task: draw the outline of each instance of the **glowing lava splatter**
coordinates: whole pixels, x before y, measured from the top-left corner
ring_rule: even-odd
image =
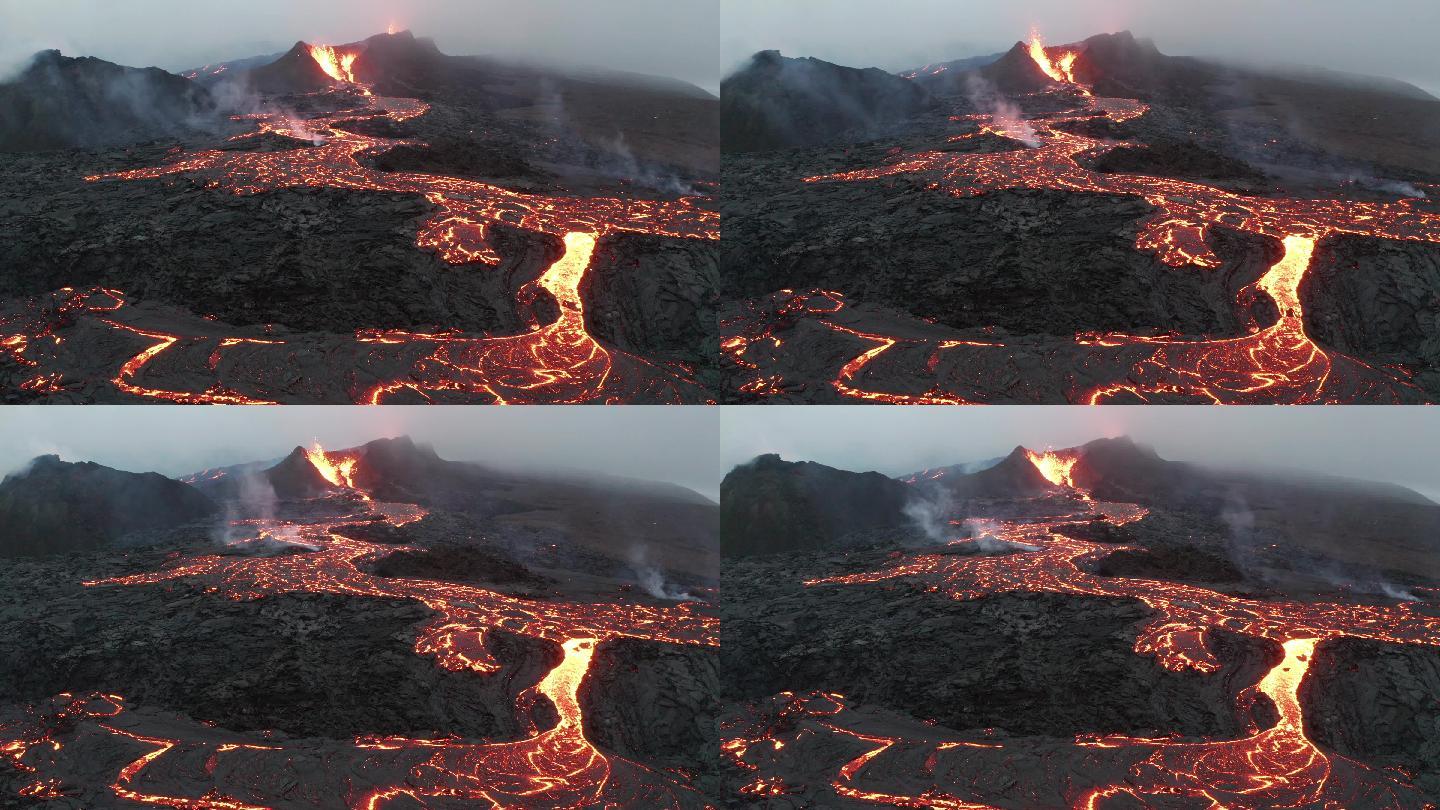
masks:
[[[515,710],[532,732],[521,740],[493,742],[365,736],[356,739],[346,755],[317,754],[312,741],[261,744],[196,724],[185,738],[139,732],[120,695],[61,696],[32,710],[25,721],[0,725],[0,755],[30,780],[21,790],[28,795],[63,794],[68,788],[63,776],[76,764],[68,756],[86,757],[85,739],[99,735],[124,736],[138,746],[138,757],[118,768],[108,791],[131,802],[195,810],[246,810],[291,805],[302,794],[306,805],[376,810],[424,807],[564,808],[617,807],[698,808],[709,804],[680,777],[599,750],[587,739],[580,690],[599,645],[623,637],[681,645],[718,645],[718,624],[693,602],[663,607],[640,604],[571,602],[515,597],[471,585],[370,575],[362,569],[367,563],[405,546],[385,546],[345,537],[332,531],[357,515],[313,522],[253,521],[261,537],[280,538],[318,551],[266,557],[204,555],[178,560],[165,570],[88,583],[95,587],[136,586],[183,580],[232,599],[247,600],[285,593],[337,594],[356,598],[408,599],[422,603],[435,614],[415,638],[414,650],[446,669],[482,677],[499,672],[502,665],[488,652],[487,633],[503,631],[549,642],[561,649],[561,661],[519,697]],[[369,503],[361,515],[399,526],[422,518],[425,510],[408,504]],[[330,480],[347,481],[344,455],[317,449],[310,454],[323,460]],[[536,728],[529,711],[543,699],[558,718],[550,728]],[[183,796],[157,792],[157,783],[189,786]],[[366,774],[395,774],[394,782],[366,782]]]
[[[422,195],[436,210],[420,227],[415,244],[472,273],[501,262],[488,239],[497,223],[561,239],[565,253],[519,292],[517,304],[522,314],[545,295],[559,304],[559,318],[544,324],[530,314],[531,331],[508,336],[479,336],[458,331],[361,330],[338,346],[316,347],[329,336],[270,337],[254,329],[250,335],[197,318],[182,332],[148,325],[155,317],[132,307],[121,290],[65,289],[0,319],[0,353],[35,372],[27,382],[39,391],[62,385],[69,362],[64,332],[78,321],[95,322],[116,333],[115,342],[140,344],[134,354],[121,362],[110,382],[120,392],[140,400],[195,404],[266,404],[301,401],[376,404],[388,401],[505,403],[702,403],[711,398],[683,364],[654,362],[601,344],[588,330],[581,288],[598,241],[609,235],[627,233],[710,240],[719,239],[719,215],[700,206],[698,198],[660,200],[530,195],[477,181],[411,172],[384,172],[363,166],[356,157],[375,154],[407,141],[358,134],[344,129],[344,123],[379,118],[398,123],[425,114],[429,107],[419,100],[375,96],[349,72],[355,55],[316,45],[311,52],[329,75],[344,83],[331,93],[359,93],[367,107],[302,121],[279,113],[252,115],[259,129],[240,138],[271,134],[315,142],[313,146],[277,151],[205,151],[187,155],[167,165],[89,177],[92,182],[141,181],[181,174],[242,196],[302,186]],[[322,352],[336,382],[320,381],[300,360]],[[185,381],[180,386],[160,383],[175,377]],[[297,379],[308,383],[297,393]]]
[[[1347,636],[1393,643],[1440,646],[1440,615],[1429,615],[1412,604],[1339,604],[1245,599],[1183,583],[1089,574],[1090,563],[1126,546],[1104,545],[1072,538],[1054,530],[1074,516],[1055,519],[1004,522],[993,532],[1016,550],[1001,556],[915,554],[898,558],[882,570],[822,578],[806,582],[811,587],[857,586],[894,581],[912,582],[962,601],[1013,592],[1133,599],[1145,604],[1154,614],[1137,633],[1134,650],[1170,670],[1215,673],[1222,667],[1208,643],[1211,632],[1222,630],[1271,641],[1283,650],[1283,659],[1238,697],[1242,717],[1263,697],[1278,716],[1266,729],[1254,726],[1240,739],[1196,741],[1082,734],[1072,742],[1021,738],[999,743],[989,734],[969,735],[937,729],[912,738],[879,732],[875,718],[834,694],[782,694],[753,706],[726,721],[724,749],[732,762],[755,777],[742,791],[782,794],[798,788],[797,762],[834,762],[827,791],[856,802],[897,807],[972,809],[1044,806],[1094,810],[1130,808],[1330,808],[1430,808],[1403,773],[1378,770],[1320,749],[1307,736],[1298,691],[1318,645]],[[1118,525],[1141,519],[1147,511],[1134,505],[1090,502],[1106,522]],[[1069,487],[1069,471],[1061,454],[1030,454],[1046,478]],[[1016,770],[1015,759],[1036,757],[1037,767]]]
[[[1066,126],[1099,118],[1118,124],[1145,115],[1149,107],[1135,100],[1096,97],[1073,77],[1075,50],[1046,48],[1036,35],[1030,49],[1035,61],[1057,84],[1044,93],[1081,103],[1077,111],[1049,114],[1022,121],[988,114],[956,117],[985,133],[1038,143],[1036,147],[984,154],[939,150],[904,155],[884,166],[806,178],[807,183],[867,182],[905,175],[918,177],[929,191],[965,198],[1002,190],[1031,189],[1134,196],[1146,200],[1155,211],[1141,223],[1135,245],[1170,267],[1214,268],[1222,264],[1206,242],[1211,228],[1226,228],[1282,240],[1286,254],[1259,281],[1239,293],[1244,302],[1259,294],[1273,301],[1280,315],[1272,325],[1255,324],[1243,337],[1220,339],[1080,333],[1071,345],[1043,352],[1026,364],[1010,365],[1010,353],[1020,350],[995,341],[955,340],[940,327],[883,333],[855,327],[842,294],[832,291],[784,292],[748,304],[746,313],[722,323],[722,339],[738,380],[734,388],[749,398],[771,396],[808,381],[787,379],[790,366],[803,358],[837,353],[835,336],[781,342],[781,334],[809,321],[863,342],[863,348],[850,353],[829,385],[838,399],[897,404],[971,404],[992,402],[1267,404],[1424,402],[1429,398],[1399,371],[1373,367],[1354,358],[1324,351],[1307,335],[1299,291],[1317,244],[1334,235],[1349,235],[1440,243],[1440,215],[1423,210],[1415,199],[1380,202],[1245,196],[1194,182],[1145,175],[1096,173],[1078,162],[1126,145],[1069,131]],[[1086,384],[1034,379],[1034,367],[1082,368]],[[1022,379],[1001,389],[998,381],[1017,375]]]

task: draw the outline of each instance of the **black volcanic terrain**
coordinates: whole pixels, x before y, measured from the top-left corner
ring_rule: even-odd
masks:
[[[1404,82],[1323,71],[1245,69],[1167,54],[1124,31],[1050,48],[1020,43],[1000,56],[931,65],[897,76],[764,52],[727,79],[722,88],[722,127],[725,131],[722,341],[727,403],[1415,403],[1440,401],[1440,355],[1435,352],[1440,279],[1440,101]]]
[[[615,478],[511,473],[443,458],[435,449],[398,437],[343,450],[298,447],[278,462],[239,464],[175,480],[41,457],[0,483],[0,507],[11,530],[0,536],[0,807],[385,808],[420,807],[708,807],[724,792],[717,762],[718,627],[711,604],[718,579],[716,504],[679,486]]]
[[[1107,439],[1060,451],[1017,450],[996,462],[924,471],[898,480],[765,456],[733,470],[724,481],[721,675],[725,693],[722,745],[733,803],[754,807],[1159,808],[1426,808],[1440,798],[1440,715],[1433,699],[1440,684],[1440,506],[1403,487],[1308,473],[1232,471],[1170,461],[1126,439]]]
[[[10,269],[0,290],[0,389],[8,402],[354,403],[707,402],[718,392],[716,320],[719,221],[711,200],[719,174],[718,99],[681,81],[601,70],[561,70],[444,54],[429,40],[404,32],[336,46],[299,42],[283,54],[212,64],[182,76],[46,52],[0,88],[8,114],[0,130],[0,262]]]

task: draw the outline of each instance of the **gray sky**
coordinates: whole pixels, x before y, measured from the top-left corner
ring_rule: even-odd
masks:
[[[129,471],[154,471],[175,477],[211,467],[282,457],[298,444],[308,445],[314,439],[335,450],[378,438],[405,435],[432,444],[444,459],[480,462],[503,468],[563,468],[594,471],[676,483],[717,499],[720,473],[716,461],[719,414],[716,408],[700,406],[512,407],[298,406],[271,408],[151,406],[0,407],[0,474],[16,469],[35,456],[55,452],[68,461],[86,460]]]
[[[1233,466],[1282,467],[1402,484],[1440,500],[1440,464],[1435,463],[1440,444],[1440,409],[1385,406],[1354,407],[1010,406],[960,408],[825,406],[821,407],[729,407],[722,416],[721,466],[727,470],[762,453],[777,452],[789,461],[810,460],[853,471],[875,470],[890,475],[1004,455],[1020,444],[1035,449],[1071,447],[1098,438],[1125,435],[1152,446],[1166,459]]]
[[[225,4],[214,0],[0,0],[0,73],[39,49],[58,48],[68,55],[89,55],[132,66],[156,66],[176,71],[207,63],[283,51],[300,39],[334,44],[357,40],[386,30],[390,24],[434,38],[442,51],[454,55],[494,54],[671,76],[717,91],[720,77],[717,37],[720,0],[416,0],[248,0]]]
[[[1440,60],[1436,56],[1436,37],[1440,30],[1440,2],[1429,0],[1040,0],[723,0],[721,59],[727,73],[755,51],[776,48],[791,56],[811,56],[853,66],[877,66],[891,71],[1007,49],[1036,26],[1049,43],[1071,43],[1097,33],[1126,30],[1155,39],[1163,53],[1309,65],[1407,80],[1440,95]]]

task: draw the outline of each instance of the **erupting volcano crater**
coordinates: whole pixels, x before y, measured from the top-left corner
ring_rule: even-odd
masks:
[[[1034,38],[980,67],[928,66],[891,82],[921,88],[928,100],[879,129],[836,129],[825,146],[755,149],[726,156],[726,300],[721,319],[729,402],[926,404],[1029,403],[1412,403],[1440,401],[1440,357],[1432,352],[1440,262],[1440,165],[1408,151],[1415,121],[1440,122],[1440,101],[1404,84],[1283,77],[1166,55],[1125,32],[1055,49]],[[726,109],[730,129],[780,116],[760,92]],[[782,57],[770,54],[727,80],[738,89]]]

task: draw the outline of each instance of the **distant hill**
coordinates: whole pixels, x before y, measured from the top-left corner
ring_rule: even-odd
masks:
[[[104,548],[131,532],[169,528],[212,517],[218,509],[212,500],[190,486],[155,473],[130,473],[89,462],[68,463],[53,455],[37,457],[23,470],[5,477],[0,486],[0,557],[28,557]]]
[[[0,151],[43,151],[73,148],[98,148],[176,136],[213,128],[219,123],[216,103],[204,88],[186,79],[156,68],[134,69],[91,57],[69,58],[54,50],[38,53],[29,67],[13,80],[0,84]]]
[[[929,94],[914,82],[875,68],[860,69],[841,66],[813,58],[786,58],[777,51],[765,51],[755,54],[747,64],[724,80],[721,89],[721,139],[727,152],[761,151],[817,145],[844,137],[878,136],[933,105]]]
[[[778,455],[766,454],[734,469],[721,482],[721,556],[732,557],[831,548],[836,540],[853,532],[901,526],[908,522],[903,510],[910,497],[908,485],[876,472],[855,473],[812,462],[786,462]]]

